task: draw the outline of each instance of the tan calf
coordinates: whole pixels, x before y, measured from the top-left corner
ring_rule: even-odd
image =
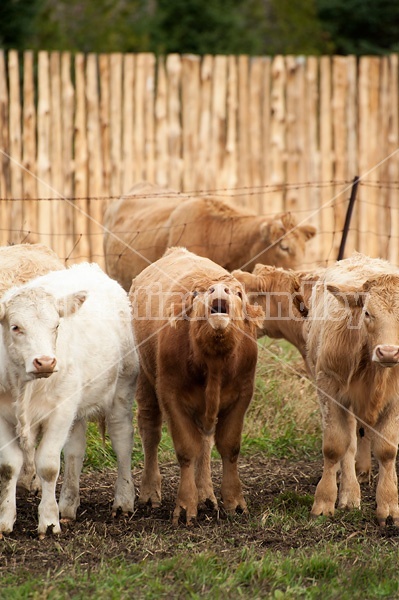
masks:
[[[356,419],[367,431],[372,450],[379,464],[379,478],[376,493],[377,517],[380,524],[384,524],[389,516],[397,526],[399,517],[397,482],[395,464],[399,435],[399,273],[397,268],[384,261],[357,254],[327,270],[321,282],[315,286],[308,335],[308,360],[317,384],[323,423],[323,447],[324,463],[323,474],[315,493],[312,515],[334,514],[337,492],[336,473],[341,465],[341,476],[338,507],[360,507],[360,490],[355,471],[356,433]]]
[[[129,290],[132,279],[151,263],[160,258],[168,247],[184,246],[189,250],[212,260],[228,270],[239,269],[251,271],[257,262],[288,268],[300,268],[304,259],[306,242],[315,236],[316,230],[312,225],[299,225],[293,216],[288,213],[271,218],[257,215],[212,196],[187,198],[175,192],[163,189],[148,183],[139,183],[125,196],[110,205],[104,217],[104,250],[107,271],[110,276],[118,280],[125,289]]]

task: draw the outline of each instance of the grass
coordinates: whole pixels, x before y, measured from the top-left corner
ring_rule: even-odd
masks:
[[[242,440],[241,455],[246,456],[260,452],[267,456],[282,458],[302,458],[320,455],[321,443],[320,420],[316,392],[306,373],[302,360],[297,350],[286,341],[279,342],[263,339],[260,344],[259,359],[254,396],[246,416]],[[85,469],[115,468],[115,457],[110,441],[106,435],[105,445],[95,424],[89,424]],[[160,463],[175,461],[173,444],[165,426],[159,450]],[[132,459],[134,465],[142,465],[143,457],[140,439],[136,427],[135,440]],[[214,449],[212,457],[217,458],[219,454]]]
[[[126,537],[123,556],[107,558],[109,546],[117,541],[109,537],[105,538],[93,529],[82,542],[101,560],[84,562],[73,541],[59,541],[59,553],[64,559],[62,569],[52,570],[44,577],[17,567],[1,569],[1,600],[55,600],[94,597],[98,600],[134,598],[141,599],[195,599],[221,600],[227,597],[236,599],[301,599],[346,600],[388,598],[399,598],[398,568],[399,552],[396,538],[380,534],[374,522],[374,504],[366,502],[361,511],[337,512],[334,518],[308,519],[314,496],[299,490],[285,490],[282,485],[281,490],[266,500],[261,514],[249,516],[247,521],[238,519],[203,528],[186,530],[178,535],[159,532],[155,522],[152,530]],[[246,416],[241,455],[246,460],[261,453],[267,460],[285,459],[294,465],[306,460],[321,459],[320,423],[314,386],[307,379],[300,357],[289,344],[269,341],[263,343],[260,353],[255,396]],[[115,469],[115,459],[108,439],[104,446],[95,425],[89,427],[85,470]],[[172,443],[165,429],[161,445],[160,462],[175,461]],[[4,541],[3,549],[10,562],[17,562],[20,546],[15,540]],[[143,458],[139,436],[136,436],[132,463],[140,468]],[[213,538],[224,539],[219,549]],[[131,560],[139,551],[141,559]]]
[[[248,548],[243,549],[234,561],[225,556],[209,553],[184,553],[155,562],[149,560],[139,564],[129,564],[122,560],[103,563],[93,572],[84,571],[78,566],[72,567],[68,575],[48,576],[43,579],[31,577],[28,582],[16,584],[14,576],[2,577],[2,600],[16,600],[30,598],[38,600],[94,597],[98,600],[137,598],[152,600],[158,598],[194,599],[253,598],[267,598],[286,599],[291,598],[348,600],[366,598],[397,598],[399,590],[397,575],[399,552],[397,548],[369,548],[365,551],[364,544],[359,544],[349,550],[342,544],[331,544],[327,547],[320,547],[311,552],[292,550],[285,554],[280,552],[266,553],[260,559]]]

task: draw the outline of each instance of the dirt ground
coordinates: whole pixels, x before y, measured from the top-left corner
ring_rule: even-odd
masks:
[[[23,569],[37,575],[62,572],[77,562],[84,569],[93,569],[103,561],[119,557],[134,562],[139,562],[149,557],[155,560],[173,556],[180,550],[194,548],[198,552],[207,550],[218,554],[229,553],[247,547],[260,556],[267,550],[287,552],[292,548],[314,547],[318,541],[335,541],[365,536],[373,543],[390,540],[396,545],[399,537],[399,529],[394,527],[379,528],[374,517],[374,506],[376,475],[370,485],[362,484],[362,513],[356,519],[337,513],[334,519],[327,520],[324,527],[317,528],[306,526],[307,519],[300,519],[297,527],[284,527],[284,518],[272,518],[277,514],[291,516],[309,513],[315,488],[321,473],[322,462],[291,462],[258,456],[240,459],[240,472],[250,513],[227,518],[222,509],[215,511],[205,507],[199,513],[197,524],[189,528],[184,525],[174,528],[171,519],[178,482],[178,469],[175,464],[161,465],[163,499],[161,508],[154,510],[136,505],[134,515],[111,518],[111,508],[115,476],[113,472],[94,472],[82,474],[81,483],[81,502],[76,523],[64,525],[61,536],[48,535],[45,540],[39,541],[36,534],[38,498],[18,496],[18,516],[13,533],[0,542],[0,573]],[[219,461],[214,461],[213,470],[216,496],[220,485],[221,466]],[[140,470],[134,472],[136,490],[140,480]]]

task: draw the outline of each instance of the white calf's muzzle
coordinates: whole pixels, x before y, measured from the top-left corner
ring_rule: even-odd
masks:
[[[28,374],[32,374],[35,378],[48,377],[55,372],[58,371],[57,363],[57,359],[53,356],[42,356],[33,358],[32,367]]]

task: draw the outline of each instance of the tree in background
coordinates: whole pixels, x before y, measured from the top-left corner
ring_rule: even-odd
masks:
[[[4,48],[62,50],[89,52],[145,52],[167,53],[171,52],[205,54],[315,54],[381,54],[399,50],[399,0],[85,0],[0,0],[0,46]]]
[[[157,0],[156,8],[152,22],[152,28],[150,45],[152,50],[159,53],[178,52],[200,54],[253,54],[261,51],[261,40],[259,36],[259,30],[254,30],[247,25],[248,12],[246,6],[249,0]],[[250,0],[249,4],[255,4]]]
[[[29,48],[29,40],[31,40],[32,30],[32,26],[40,9],[40,5],[38,0],[0,0],[0,47],[7,49],[24,49]]]
[[[333,42],[333,52],[341,54],[380,54],[399,51],[399,0],[316,0],[318,13],[321,22]]]

